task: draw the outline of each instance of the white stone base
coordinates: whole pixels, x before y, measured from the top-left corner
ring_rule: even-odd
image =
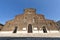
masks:
[[[40,29],[39,33],[43,33],[42,29],[41,31]]]
[[[13,33],[13,31],[0,31],[0,33]]]
[[[49,33],[59,33],[59,31],[54,31],[56,30],[52,31],[49,31]]]
[[[60,33],[0,33],[0,37],[60,37]]]
[[[38,31],[33,31],[33,33],[38,33]]]
[[[27,31],[17,31],[17,33],[13,33],[13,31],[0,31],[0,37],[60,37],[60,32],[58,31],[47,31],[47,33],[43,33],[42,29],[41,31],[33,31],[33,33],[27,33]]]
[[[27,31],[17,31],[17,33],[27,33]]]
[[[50,30],[52,31],[47,31],[47,33],[60,33],[59,31],[55,30],[54,31]],[[0,33],[13,33],[13,31],[0,31]],[[38,30],[31,32],[33,33],[43,33],[43,30],[37,31]],[[18,31],[15,33],[29,33],[26,31]]]

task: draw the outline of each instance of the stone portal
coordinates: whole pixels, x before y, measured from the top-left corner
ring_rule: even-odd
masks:
[[[43,27],[43,32],[46,33],[47,33],[46,27],[44,25]]]
[[[15,27],[15,30],[14,28],[13,33],[16,33],[17,31],[17,27]]]
[[[28,33],[32,33],[32,25],[30,23],[28,26]]]

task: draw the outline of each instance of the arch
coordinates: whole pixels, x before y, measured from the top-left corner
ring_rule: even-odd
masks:
[[[13,33],[16,33],[17,31],[17,26],[16,26],[13,31]]]
[[[43,28],[43,33],[47,33],[46,27],[45,26],[41,27]]]
[[[32,25],[30,23],[28,26],[28,33],[32,33]]]

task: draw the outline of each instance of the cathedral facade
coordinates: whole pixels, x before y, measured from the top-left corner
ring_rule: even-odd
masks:
[[[17,33],[19,30],[22,34],[22,32],[29,33],[40,33],[38,32],[42,33],[40,32],[47,33],[51,31],[56,31],[57,32],[59,30],[57,26],[56,22],[52,21],[54,20],[49,20],[45,18],[43,14],[38,14],[36,13],[36,9],[30,8],[28,8],[24,10],[24,13],[17,15],[16,15],[14,19],[6,22],[6,23],[1,30],[2,31],[12,31],[12,33]]]

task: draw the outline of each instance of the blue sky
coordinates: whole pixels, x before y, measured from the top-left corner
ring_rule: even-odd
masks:
[[[60,20],[60,0],[0,0],[0,23],[5,24],[6,22],[7,21],[13,19],[16,15],[21,14],[22,14],[24,9],[27,8],[36,8],[37,9],[37,13],[40,14],[46,15],[45,16],[45,18],[50,19],[56,21]]]

